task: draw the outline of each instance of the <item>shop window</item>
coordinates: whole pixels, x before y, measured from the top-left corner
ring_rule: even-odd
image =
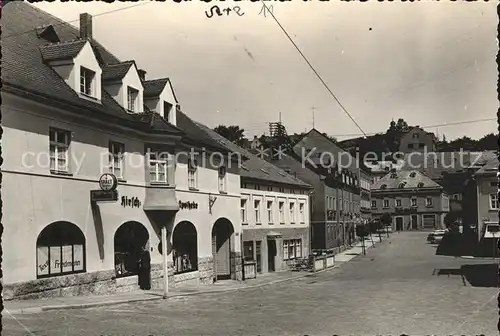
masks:
[[[56,222],[49,225],[42,230],[38,237],[36,245],[37,253],[37,278],[50,277],[82,272],[85,272],[85,238],[81,230],[74,224],[67,222]]]
[[[286,260],[294,259],[303,257],[302,256],[302,254],[301,239],[294,239],[290,240],[283,240],[283,259]]]
[[[197,233],[195,226],[191,222],[184,221],[175,226],[172,238],[172,254],[174,269],[174,273],[177,274],[194,271],[198,270]]]
[[[243,246],[244,260],[247,261],[253,261],[254,259],[254,242],[252,241],[245,241],[243,242]]]

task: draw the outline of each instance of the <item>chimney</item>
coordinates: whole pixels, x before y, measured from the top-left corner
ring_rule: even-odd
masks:
[[[92,29],[92,17],[90,14],[86,13],[82,13],[81,15],[80,13],[80,38],[85,39],[91,39],[93,38]]]
[[[138,69],[137,71],[139,76],[141,80],[141,81],[145,81],[145,77],[147,72],[146,71],[142,69]]]

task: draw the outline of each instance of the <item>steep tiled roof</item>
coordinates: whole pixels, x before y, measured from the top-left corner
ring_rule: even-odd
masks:
[[[40,51],[45,62],[46,61],[50,61],[64,59],[72,58],[76,57],[83,47],[87,41],[85,40],[75,40],[75,41],[55,43],[40,47]]]
[[[379,180],[372,185],[371,190],[392,189],[401,189],[401,184],[404,183],[404,189],[425,188],[441,188],[441,186],[428,177],[421,173],[417,171],[408,170],[404,170],[393,173],[389,173]]]
[[[500,164],[498,160],[498,157],[493,157],[488,160],[482,168],[478,170],[475,174],[478,175],[486,175],[495,174],[499,171],[498,170]]]
[[[176,110],[176,120],[177,126],[183,130],[186,134],[185,138],[186,142],[195,144],[205,146],[209,148],[220,152],[225,154],[229,153],[226,147],[222,145],[213,139],[200,129],[192,119],[191,119],[185,114],[179,110]]]
[[[247,150],[240,147],[217,133],[208,127],[197,122],[196,125],[214,140],[223,145],[231,152],[241,154],[249,159],[243,163],[243,166],[240,170],[240,176],[248,178],[272,182],[273,183],[290,185],[305,188],[312,188],[310,185],[285,172],[285,171],[251,153]]]
[[[324,135],[315,129],[312,129],[300,139],[294,147],[293,150],[297,156],[306,158],[305,157],[310,154],[306,154],[315,151],[309,157],[311,161],[318,165],[322,163],[321,158],[324,164],[328,164],[327,160],[333,160],[334,163],[340,163],[343,168],[347,168],[352,171],[356,166],[355,158],[348,152],[341,148]],[[318,156],[322,154],[322,158]]]
[[[119,80],[123,79],[129,70],[132,65],[136,65],[134,61],[126,61],[122,62],[113,64],[107,64],[103,67],[102,68],[102,75],[101,77],[103,81],[115,80]]]
[[[163,91],[169,80],[168,78],[161,78],[163,79],[159,79],[144,81],[143,83],[144,91],[144,95],[145,97],[149,97],[158,96]]]
[[[432,179],[441,179],[443,172],[452,172],[465,171],[473,164],[477,164],[489,157],[492,157],[486,152],[435,152],[426,154],[412,153],[405,155],[405,164],[402,170],[407,170],[414,169],[419,171],[430,177]]]
[[[83,110],[91,116],[106,117],[133,125],[138,129],[144,129],[147,125],[139,122],[121,106],[103,89],[100,103],[85,99],[81,99],[73,89],[69,87],[59,75],[49,66],[44,63],[41,50],[50,58],[62,55],[74,54],[77,49],[83,45],[84,41],[76,42],[79,38],[79,31],[69,24],[25,2],[19,1],[12,1],[2,6],[2,78],[4,89],[28,94]],[[48,41],[38,36],[36,28],[45,25],[52,25],[59,38],[62,42],[46,47]],[[99,61],[108,64],[121,63],[118,59],[93,39],[92,47]],[[179,131],[165,121],[160,120],[165,130]],[[70,45],[69,51],[60,49],[57,45]]]

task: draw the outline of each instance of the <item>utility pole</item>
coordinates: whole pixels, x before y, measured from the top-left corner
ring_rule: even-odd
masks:
[[[168,251],[167,246],[167,229],[165,223],[161,228],[162,253],[163,255],[163,278],[164,276],[163,283],[164,291],[163,295],[163,299],[167,299],[168,295],[168,260],[167,255]]]
[[[316,107],[314,106],[312,106],[312,124],[314,130],[315,127],[315,111]]]

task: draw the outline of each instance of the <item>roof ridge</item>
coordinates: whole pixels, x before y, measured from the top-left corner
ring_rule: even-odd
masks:
[[[71,44],[79,42],[83,42],[85,43],[89,41],[85,39],[76,38],[78,39],[68,41],[52,42],[45,45],[39,46],[41,48],[45,48],[49,47],[58,46],[64,45]]]
[[[170,80],[169,77],[165,77],[161,78],[153,79],[149,80],[145,80],[144,83],[159,81],[165,80],[169,81]]]
[[[104,64],[104,67],[110,67],[123,65],[129,63],[131,64],[129,65],[135,64],[135,61],[133,60],[126,60],[128,61],[123,61],[116,63],[110,63]]]

